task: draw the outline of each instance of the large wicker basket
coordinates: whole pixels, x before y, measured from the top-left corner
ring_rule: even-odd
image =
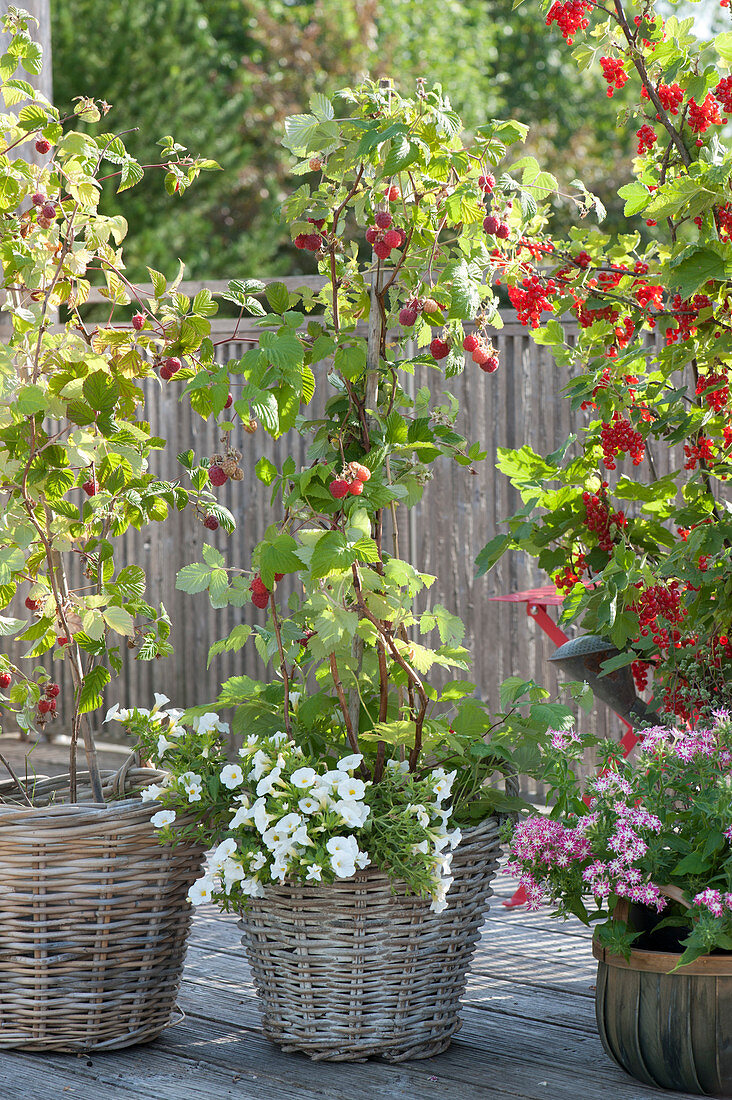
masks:
[[[287,1051],[301,1051],[318,1060],[361,1060],[377,1054],[392,1062],[433,1056],[445,1050],[460,1025],[459,1004],[500,856],[499,823],[495,817],[465,832],[453,856],[454,882],[448,894],[449,907],[440,915],[431,911],[427,901],[394,892],[386,875],[371,869],[330,886],[268,885],[264,898],[252,900],[240,924],[262,1009],[264,1034]]]
[[[150,819],[154,806],[129,797],[106,804],[57,802],[68,789],[68,776],[33,784],[34,807],[13,805],[12,783],[0,784],[0,897],[0,1048],[72,1051],[113,1049],[151,1040],[178,1017],[175,1001],[182,971],[191,913],[186,891],[198,875],[204,852],[191,844],[162,847]],[[142,786],[162,773],[127,768],[122,778],[123,791]],[[104,773],[106,796],[119,791],[119,773]]]

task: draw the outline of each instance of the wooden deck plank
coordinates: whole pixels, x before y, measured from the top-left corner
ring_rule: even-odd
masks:
[[[463,1027],[449,1050],[436,1058],[393,1066],[375,1059],[365,1064],[313,1063],[303,1056],[284,1054],[261,1035],[257,1002],[235,919],[205,906],[197,912],[180,997],[187,1018],[150,1045],[83,1057],[59,1054],[0,1052],[0,1097],[4,1100],[114,1100],[352,1100],[577,1100],[659,1100],[665,1094],[634,1082],[614,1066],[602,1050],[594,1020],[593,988],[596,970],[587,931],[575,920],[562,925],[541,913],[505,910],[499,898],[511,896],[513,883],[502,877],[477,950],[464,1002]]]

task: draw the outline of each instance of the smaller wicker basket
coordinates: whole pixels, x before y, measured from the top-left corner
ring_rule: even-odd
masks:
[[[454,882],[448,895],[449,906],[442,914],[431,912],[428,901],[395,892],[384,873],[371,869],[330,886],[268,885],[264,898],[252,900],[240,924],[262,1010],[264,1035],[287,1051],[302,1051],[315,1060],[356,1061],[379,1055],[392,1062],[433,1056],[445,1050],[459,1027],[459,1003],[500,857],[499,822],[495,817],[465,832],[452,858]]]
[[[18,805],[16,784],[0,783],[0,959],[0,1048],[70,1051],[114,1049],[150,1040],[182,1016],[175,1006],[192,914],[186,890],[199,874],[204,851],[188,843],[163,847],[150,820],[154,806],[129,797],[103,805],[68,801],[68,776],[29,783],[35,806]],[[103,773],[105,798],[148,785],[164,773],[126,766],[117,773]],[[92,795],[83,789],[88,773],[79,773],[80,799]]]

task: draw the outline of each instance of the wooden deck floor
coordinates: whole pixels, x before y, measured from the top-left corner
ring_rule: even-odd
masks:
[[[511,895],[512,882],[500,877],[474,963],[463,1010],[463,1027],[447,1052],[433,1059],[392,1066],[375,1059],[365,1064],[314,1064],[303,1056],[283,1054],[260,1035],[256,1003],[234,920],[208,908],[197,913],[179,1002],[187,1018],[150,1045],[119,1052],[88,1056],[0,1053],[0,1100],[60,1100],[67,1097],[88,1100],[342,1100],[635,1100],[672,1095],[637,1084],[613,1065],[603,1052],[595,1027],[593,993],[595,970],[587,932],[578,923],[562,925],[545,915],[506,910],[498,900]]]

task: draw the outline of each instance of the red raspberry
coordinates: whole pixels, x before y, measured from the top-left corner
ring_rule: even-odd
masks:
[[[59,634],[56,639],[58,646],[65,646],[69,644],[70,640],[67,635]]]
[[[44,690],[47,697],[54,699],[57,698],[60,693],[60,687],[57,683],[53,682],[48,682],[45,686]]]
[[[0,675],[0,688],[6,689],[10,686],[12,679],[12,675],[8,672],[2,672]]]
[[[215,486],[221,486],[228,480],[227,476],[221,467],[217,465],[213,465],[209,467],[208,474],[210,482]]]
[[[97,493],[99,488],[98,484],[94,478],[94,480],[90,479],[85,482],[82,486],[85,493],[89,496],[93,496]]]
[[[25,598],[25,605],[28,610],[33,611],[38,611],[42,605],[42,601],[33,598],[29,596]]]
[[[483,191],[488,193],[492,192],[495,186],[495,178],[491,173],[486,176],[481,175],[478,180],[478,185]]]
[[[400,230],[391,229],[386,232],[383,239],[385,244],[391,249],[399,248],[402,243],[402,235]]]
[[[38,707],[38,713],[41,715],[47,714],[50,710],[51,711],[54,705],[52,700],[43,698],[39,700]]]
[[[381,233],[376,226],[371,226],[366,229],[365,237],[368,243],[375,244],[381,237]]]
[[[312,218],[308,216],[308,222],[314,225],[316,229],[321,230],[324,225],[326,220],[325,218],[317,219]]]
[[[47,202],[46,196],[39,192],[37,192],[32,195],[32,203],[36,206],[42,206]]]
[[[260,576],[255,576],[252,580],[250,587],[250,591],[252,596],[252,601],[254,605],[260,609],[266,608],[269,601],[270,592],[264,584]]]
[[[279,582],[283,579],[284,575],[283,573],[275,573],[274,577],[275,581],[275,582]]]
[[[178,372],[182,366],[181,360],[176,357],[170,357],[165,360],[164,365],[172,375]]]
[[[358,496],[362,494],[363,490],[363,482],[359,480],[355,480],[349,484],[349,494]]]
[[[485,232],[496,236],[500,223],[499,221],[494,215],[490,214],[483,219],[483,228]]]
[[[307,248],[307,241],[310,235],[304,234],[298,234],[295,238],[293,243],[297,249],[303,250]]]
[[[390,246],[383,241],[379,241],[374,246],[374,253],[381,259],[388,259],[392,250]]]
[[[317,252],[321,250],[323,243],[323,239],[321,235],[317,233],[305,235],[305,248],[313,252]]]
[[[375,224],[379,229],[388,230],[392,223],[393,219],[391,214],[386,211],[380,211],[375,214],[374,220]]]
[[[510,232],[510,228],[508,224],[503,222],[498,225],[498,227],[495,232],[495,236],[499,239],[504,240],[509,238]]]
[[[399,318],[399,323],[405,327],[411,327],[415,324],[418,314],[417,310],[412,307],[405,307],[400,311]]]
[[[437,360],[440,360],[446,358],[450,350],[449,344],[440,338],[434,338],[431,342],[429,347],[431,355]]]
[[[490,357],[488,352],[484,349],[478,346],[472,351],[472,360],[481,367],[484,367]]]
[[[385,198],[391,202],[396,201],[401,198],[401,192],[399,187],[395,185],[392,185],[385,194]]]
[[[132,326],[134,330],[139,331],[143,328],[145,323],[145,319],[144,315],[138,312],[139,313],[134,314],[131,321]]]
[[[479,347],[479,342],[476,336],[472,334],[465,335],[463,342],[463,347],[467,352],[471,353]]]
[[[164,365],[160,367],[160,377],[167,382],[172,378],[172,374],[168,368]]]
[[[494,373],[498,369],[499,361],[497,357],[493,356],[489,356],[483,364],[481,364],[482,369],[487,373]]]
[[[204,525],[208,530],[214,531],[219,528],[219,523],[214,515],[208,514],[204,520]]]
[[[41,207],[40,212],[45,219],[52,221],[56,216],[56,205],[52,202],[48,201]]]
[[[227,410],[232,407],[233,401],[233,395],[229,394],[224,405],[224,409]]]
[[[43,155],[49,152],[51,148],[51,144],[47,139],[43,138],[38,138],[35,143],[35,147],[37,152]]]
[[[351,474],[361,482],[368,482],[371,477],[371,472],[368,468],[361,464],[356,462],[351,462],[349,465],[349,470]]]
[[[349,482],[342,478],[334,478],[329,485],[329,489],[333,497],[337,499],[341,499],[349,494],[350,488]]]

